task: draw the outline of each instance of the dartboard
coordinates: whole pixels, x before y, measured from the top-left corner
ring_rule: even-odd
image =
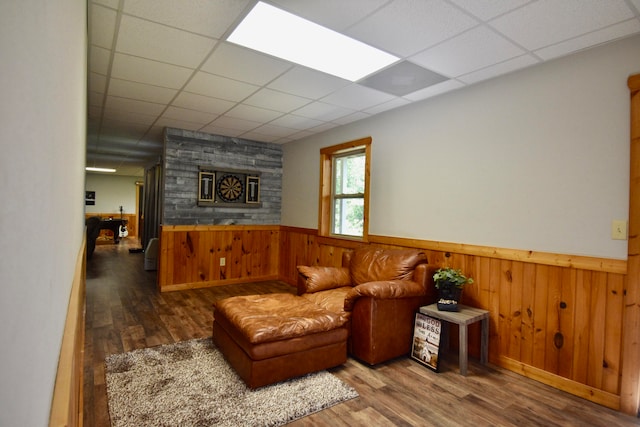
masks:
[[[234,202],[238,200],[243,193],[243,184],[240,178],[234,175],[228,174],[221,177],[218,181],[216,186],[216,190],[218,195],[223,201],[228,202]]]

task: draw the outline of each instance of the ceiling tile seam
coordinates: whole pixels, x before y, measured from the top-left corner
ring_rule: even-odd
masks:
[[[141,142],[151,131],[156,124],[161,118],[168,109],[169,107],[182,108],[177,106],[173,105],[174,102],[177,98],[184,90],[186,86],[190,83],[198,72],[205,72],[200,69],[218,48],[221,44],[220,40],[216,39],[215,38],[216,42],[209,52],[195,69],[191,69],[187,67],[182,67],[184,68],[192,70],[191,74],[185,81],[181,88],[178,89],[175,94],[170,101],[166,103],[164,108],[158,115],[153,123],[148,127],[146,132],[143,135],[138,141],[137,144]],[[160,60],[155,62],[161,62]],[[190,93],[192,92],[184,91]]]
[[[143,17],[130,13],[122,11],[123,15],[151,23],[157,25],[164,26],[162,27],[168,28],[179,31],[216,41],[220,41],[218,38],[208,35],[191,31],[187,29],[173,26],[168,24]]]
[[[103,95],[100,116],[98,124],[96,142],[96,147],[100,146],[102,135],[102,128],[104,119],[106,102],[108,94],[113,63],[118,36],[121,19],[122,9],[125,0],[119,0],[118,10],[116,12],[116,18],[109,57],[109,64],[107,69],[107,73],[105,85],[105,90]]]

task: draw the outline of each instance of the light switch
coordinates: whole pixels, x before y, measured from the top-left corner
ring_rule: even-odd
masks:
[[[627,220],[613,220],[612,223],[611,238],[615,240],[627,240]]]
[[[222,257],[220,259],[220,266],[225,266],[226,264],[226,258]]]

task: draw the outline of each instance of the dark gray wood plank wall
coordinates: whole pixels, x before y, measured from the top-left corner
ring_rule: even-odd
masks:
[[[166,225],[227,224],[279,224],[281,215],[282,173],[283,154],[280,145],[166,127],[163,156],[164,173],[163,216],[162,223]],[[250,171],[260,174],[260,207],[197,206],[199,166],[209,166],[213,169]]]

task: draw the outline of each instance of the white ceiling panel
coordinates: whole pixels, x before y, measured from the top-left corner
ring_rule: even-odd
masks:
[[[540,62],[539,60],[531,55],[527,54],[499,63],[459,77],[458,80],[467,84],[471,84],[492,78],[518,70],[535,64]]]
[[[267,87],[276,90],[311,99],[317,99],[327,95],[342,87],[349,85],[349,81],[317,71],[312,70],[301,66],[297,66],[270,83]]]
[[[194,33],[220,39],[224,32],[237,18],[249,2],[249,0],[182,0],[178,1],[172,0],[126,0],[124,8],[126,13]]]
[[[180,89],[186,82],[192,74],[193,70],[186,68],[132,56],[116,53],[113,62],[111,77],[167,88]]]
[[[109,95],[119,97],[135,99],[145,101],[161,104],[168,104],[176,94],[178,90],[171,89],[134,82],[128,80],[116,79],[114,78],[110,80],[109,91]]]
[[[287,114],[276,119],[270,122],[271,124],[288,128],[299,130],[309,129],[320,125],[324,122],[317,120],[313,119],[291,114]]]
[[[443,0],[397,0],[390,3],[367,18],[346,31],[348,35],[394,54],[404,56],[412,55],[478,25],[478,21],[454,6]]]
[[[197,68],[218,41],[212,39],[133,17],[124,15],[121,20],[118,40],[116,48],[118,52],[180,66],[192,68]],[[189,45],[189,50],[183,47]]]
[[[186,86],[184,90],[190,92],[207,96],[219,98],[231,101],[242,101],[260,88],[259,86],[237,81],[203,72],[198,72]]]
[[[295,110],[294,114],[297,115],[322,121],[332,121],[341,117],[351,114],[356,111],[352,109],[340,107],[322,102],[313,102]]]
[[[479,26],[412,57],[412,61],[424,67],[446,76],[455,77],[522,55],[525,51],[487,27]]]
[[[484,21],[489,20],[531,2],[531,0],[480,0],[450,0],[455,4],[464,9],[475,16]]]
[[[109,50],[95,46],[90,50],[89,63],[89,71],[96,72],[105,75],[107,75],[109,71],[111,51]]]
[[[174,119],[189,122],[197,123],[201,126],[209,123],[214,120],[218,116],[213,114],[209,113],[191,110],[177,107],[173,106],[169,106],[163,113],[161,117],[163,119]]]
[[[91,8],[90,19],[90,28],[89,32],[91,44],[97,46],[109,49],[112,49],[116,25],[117,11],[100,6],[94,6]]]
[[[624,0],[539,0],[491,21],[492,26],[525,48],[533,50],[559,43],[568,39],[586,34],[634,17],[633,13]]]
[[[568,54],[613,40],[631,35],[640,32],[640,20],[632,19],[615,25],[609,26],[601,30],[593,32],[559,43],[540,49],[536,50],[535,54],[545,60],[548,60]]]
[[[282,112],[261,108],[249,105],[240,104],[225,113],[225,116],[249,120],[262,123],[269,122],[284,114]]]
[[[135,163],[139,174],[144,166],[160,159],[165,125],[264,142],[287,143],[344,124],[359,120],[546,61],[619,39],[640,34],[640,0],[264,0],[271,4],[397,55],[399,62],[357,82],[347,81],[226,42],[225,38],[258,0],[88,0],[89,41],[88,64],[87,161],[104,163],[130,174]],[[427,73],[448,80],[405,95],[387,84],[371,89],[372,83],[384,77],[396,82],[409,77],[398,74],[405,62],[421,68]],[[100,157],[100,150],[108,150],[111,143],[118,152],[134,146],[131,155]]]
[[[228,116],[221,116],[213,122],[212,121],[211,125],[222,128],[238,130],[243,131],[248,131],[258,127],[263,124],[260,122],[253,121],[230,117]]]
[[[192,93],[183,91],[176,97],[172,104],[173,105],[184,108],[194,110],[212,113],[219,115],[231,109],[237,104],[234,102]]]
[[[155,123],[156,126],[167,127],[171,127],[189,130],[193,131],[197,131],[202,128],[202,123],[196,123],[189,121],[185,121],[177,119],[166,117],[160,117]]]
[[[244,102],[249,105],[269,109],[286,113],[303,106],[311,102],[310,99],[288,94],[265,88],[260,90],[246,99]]]
[[[285,61],[261,54],[249,49],[237,46],[230,43],[225,42],[219,44],[213,53],[201,68],[204,71],[213,74],[255,84],[263,85],[268,83],[290,68],[291,64]]]
[[[105,107],[105,110],[110,110],[142,114],[153,115],[159,115],[166,108],[164,105],[138,100],[126,98],[110,96],[107,96]]]
[[[354,84],[337,91],[326,97],[322,98],[323,102],[355,110],[360,110],[367,109],[382,103],[389,101],[395,97],[388,94]]]

